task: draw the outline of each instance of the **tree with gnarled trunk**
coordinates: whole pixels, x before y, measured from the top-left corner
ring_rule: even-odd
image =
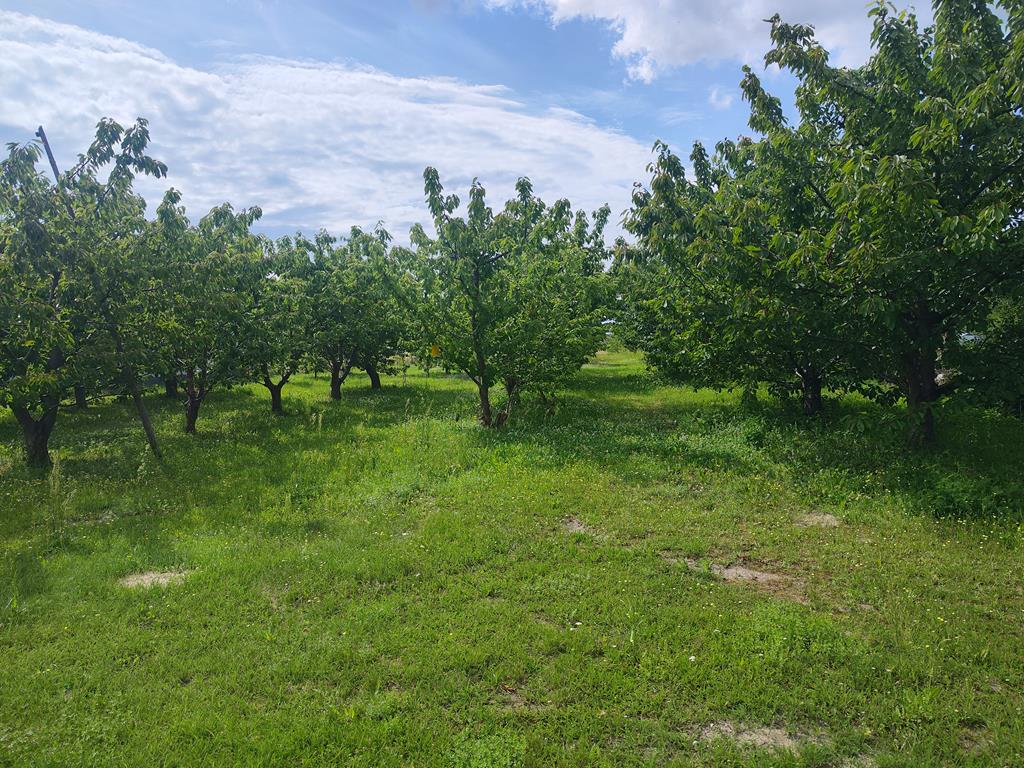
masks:
[[[446,363],[464,372],[477,387],[481,425],[501,427],[525,390],[550,392],[581,366],[603,339],[601,323],[607,297],[602,291],[603,227],[609,213],[606,208],[595,214],[592,229],[585,214],[574,218],[567,200],[548,207],[534,194],[527,178],[517,181],[517,196],[496,216],[486,204],[483,186],[473,181],[466,219],[453,214],[460,204],[456,195],[445,195],[436,170],[428,167],[424,174],[426,196],[438,237],[431,238],[418,226],[411,232],[419,260],[421,302],[419,324]],[[497,412],[491,401],[491,388],[500,381],[507,395]]]
[[[837,136],[832,155],[835,179],[827,194],[837,221],[827,241],[846,279],[850,308],[882,335],[879,353],[889,380],[902,390],[914,419],[916,439],[927,443],[934,439],[933,403],[956,388],[956,377],[940,379],[939,370],[947,351],[966,334],[982,334],[995,301],[1020,286],[1024,272],[1024,248],[1021,225],[1024,214],[1024,5],[1003,2],[1007,18],[1001,21],[993,3],[980,0],[936,0],[934,26],[921,30],[913,14],[893,12],[887,3],[878,2],[872,10],[874,55],[856,70],[831,66],[811,27],[771,19],[772,49],[765,58],[798,77],[797,104],[803,120]]]
[[[274,414],[283,415],[282,391],[308,354],[309,348],[308,330],[311,304],[308,282],[312,266],[308,258],[293,248],[289,239],[274,243],[261,239],[263,257],[250,266],[252,278],[248,283],[246,319],[244,342],[247,348],[244,358],[252,376],[267,389],[271,397],[271,409]]]
[[[157,210],[157,219],[152,226],[149,249],[156,263],[154,269],[163,288],[157,301],[162,369],[173,371],[176,392],[179,384],[185,413],[184,430],[193,435],[202,404],[214,388],[227,387],[245,380],[246,297],[263,253],[249,227],[261,216],[258,207],[235,213],[228,203],[215,208],[194,227],[188,221],[178,191],[170,190]]]
[[[41,156],[36,145],[10,145],[9,156],[0,163],[0,309],[4,314],[6,337],[0,349],[0,399],[12,408],[23,432],[28,463],[34,466],[49,466],[48,443],[64,394],[75,385],[82,386],[84,370],[102,368],[101,374],[125,389],[132,397],[151,448],[159,456],[155,434],[142,398],[138,372],[146,354],[149,317],[143,310],[146,275],[136,258],[140,234],[144,229],[144,202],[131,189],[138,172],[159,177],[166,174],[165,166],[144,153],[150,139],[144,119],[126,129],[106,118],[97,125],[95,140],[74,168],[60,175],[54,163],[55,182],[51,185],[35,167]]]

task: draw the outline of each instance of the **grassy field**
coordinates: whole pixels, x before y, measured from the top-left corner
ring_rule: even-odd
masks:
[[[851,399],[831,404],[823,424],[808,425],[795,411],[769,400],[741,408],[739,396],[661,385],[632,354],[602,354],[562,396],[554,416],[527,409],[503,432],[477,428],[471,384],[439,373],[386,378],[382,392],[353,375],[339,403],[329,402],[327,382],[304,376],[285,388],[286,417],[272,417],[266,392],[257,387],[216,394],[205,406],[195,438],[182,435],[179,407],[154,395],[151,400],[168,460],[153,462],[127,404],[113,401],[61,416],[53,443],[60,465],[50,480],[22,469],[13,418],[0,419],[0,765],[19,765],[700,766],[1018,766],[1024,763],[1024,443],[1021,421],[950,407],[939,414],[941,448],[907,455],[900,413]],[[126,587],[121,578],[148,572],[173,572],[177,580],[165,586]]]

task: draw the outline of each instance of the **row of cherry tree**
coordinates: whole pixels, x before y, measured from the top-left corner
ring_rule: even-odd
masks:
[[[792,74],[798,82],[793,121],[748,67],[741,85],[756,137],[720,142],[711,154],[699,143],[691,153],[692,180],[677,155],[658,143],[648,186],[638,186],[625,224],[637,237],[636,246],[619,245],[615,265],[624,299],[619,324],[627,340],[666,374],[696,384],[755,388],[766,383],[779,393],[797,393],[809,415],[822,409],[822,390],[861,392],[883,400],[907,399],[916,439],[933,440],[933,403],[953,393],[1019,406],[1024,402],[1024,35],[1024,4],[1017,0],[935,0],[933,26],[921,29],[915,17],[881,2],[873,7],[873,56],[860,68],[833,67],[810,27],[770,20],[773,46],[764,60]]]
[[[151,220],[132,184],[139,173],[163,178],[167,167],[148,155],[149,133],[144,119],[126,128],[108,119],[99,123],[95,140],[75,167],[61,174],[52,162],[53,182],[40,168],[42,152],[38,144],[11,145],[0,170],[0,402],[11,409],[21,427],[27,462],[34,466],[49,466],[49,441],[62,407],[87,407],[89,399],[116,394],[130,396],[154,454],[161,450],[143,398],[144,388],[162,381],[167,395],[182,401],[185,431],[193,434],[204,401],[212,390],[255,381],[267,388],[273,412],[282,413],[282,390],[299,369],[329,370],[331,396],[336,399],[351,368],[365,369],[374,388],[399,357],[429,366],[436,360],[467,375],[477,387],[482,424],[501,427],[526,390],[547,396],[599,347],[610,293],[602,234],[609,212],[574,213],[564,199],[550,206],[535,196],[528,179],[518,181],[515,198],[496,214],[487,206],[483,187],[474,182],[463,217],[457,196],[445,194],[435,169],[425,171],[425,193],[437,234],[414,227],[411,248],[394,247],[386,230],[353,230],[340,241],[326,233],[273,240],[252,231],[261,210],[217,206],[195,224],[187,217],[178,192],[169,189]],[[491,404],[491,389],[502,384],[498,407]]]
[[[194,431],[203,401],[214,388],[255,381],[267,387],[273,410],[281,412],[283,387],[301,367],[330,369],[333,397],[353,366],[366,370],[374,385],[399,353],[429,363],[435,355],[477,386],[481,423],[502,426],[527,389],[547,396],[599,346],[604,320],[613,316],[625,340],[664,373],[691,383],[799,393],[808,414],[821,410],[823,391],[858,391],[881,400],[907,399],[919,439],[933,439],[933,403],[953,392],[1005,403],[1024,402],[1024,111],[1024,4],[1019,0],[935,0],[935,25],[921,30],[915,18],[880,2],[872,9],[874,55],[858,69],[832,67],[810,28],[771,19],[772,47],[765,60],[795,75],[797,118],[793,121],[748,68],[742,83],[756,137],[720,142],[711,155],[698,143],[691,154],[692,181],[671,149],[658,143],[649,186],[638,186],[625,222],[637,243],[618,243],[611,273],[603,271],[606,207],[589,217],[561,201],[546,206],[523,178],[513,199],[494,213],[474,182],[464,209],[429,167],[423,177],[434,234],[414,227],[409,248],[394,246],[384,230],[270,240],[252,231],[261,211],[217,207],[195,225],[187,219],[177,192],[169,191],[151,221],[132,185],[138,173],[162,178],[167,168],[146,154],[149,136],[144,120],[126,128],[105,120],[78,165],[48,181],[37,144],[13,145],[0,170],[0,403],[10,407],[22,429],[29,463],[48,464],[48,441],[62,405],[114,392],[130,396],[154,452],[160,452],[141,391],[156,376],[183,400],[186,431]]]

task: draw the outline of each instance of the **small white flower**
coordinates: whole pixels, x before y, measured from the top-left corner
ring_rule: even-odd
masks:
[[[695,662],[696,661],[696,657],[695,655],[691,655],[689,658],[690,663],[691,662]]]

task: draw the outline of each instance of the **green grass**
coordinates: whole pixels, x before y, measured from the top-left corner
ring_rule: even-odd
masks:
[[[329,402],[326,381],[303,376],[285,388],[286,417],[274,418],[259,387],[217,393],[204,407],[196,437],[183,435],[177,405],[150,397],[167,459],[153,462],[127,403],[108,401],[87,412],[62,414],[51,446],[59,457],[59,483],[23,470],[13,419],[0,422],[0,764],[20,765],[811,766],[1024,765],[1024,443],[1020,422],[977,411],[946,408],[939,416],[941,448],[908,454],[899,412],[852,399],[831,403],[823,424],[809,425],[790,408],[766,400],[745,410],[736,395],[661,385],[629,354],[611,354],[586,367],[552,417],[528,408],[502,433],[476,427],[472,386],[457,377],[392,377],[378,393],[353,375],[340,402]],[[683,558],[723,565],[739,562],[795,580],[775,592],[717,580],[708,567],[690,569]],[[788,730],[796,745],[779,750],[701,734],[710,723]],[[136,591],[117,584],[124,575],[149,570],[187,570],[182,583]],[[836,528],[800,526],[800,517],[816,511],[840,518]],[[588,526],[582,533],[565,529],[569,516]]]

